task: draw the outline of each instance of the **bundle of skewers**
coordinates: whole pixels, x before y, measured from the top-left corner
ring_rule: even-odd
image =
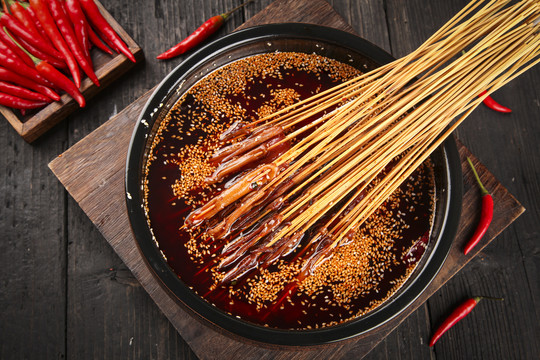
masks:
[[[539,24],[540,8],[538,1],[525,0],[509,6],[509,1],[497,0],[489,1],[475,0],[470,3],[415,51],[404,57],[254,122],[250,123],[236,122],[221,135],[222,146],[210,159],[217,169],[205,180],[207,184],[228,183],[228,187],[190,214],[183,225],[187,229],[203,229],[212,243],[219,244],[220,252],[214,261],[220,283],[226,284],[239,279],[254,269],[266,268],[294,252],[303,262],[296,280],[301,281],[332,256],[337,248],[347,244],[364,221],[424,162],[488,95],[538,63],[540,52]]]

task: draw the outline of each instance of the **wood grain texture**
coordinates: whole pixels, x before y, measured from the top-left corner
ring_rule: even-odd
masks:
[[[424,295],[398,317],[373,332],[331,347],[302,349],[301,351],[269,349],[236,341],[211,330],[190,317],[179,304],[156,280],[141,258],[130,232],[128,220],[123,208],[123,184],[124,164],[130,133],[122,130],[129,124],[133,125],[134,121],[149,95],[147,94],[103,125],[50,164],[51,168],[63,183],[74,199],[88,215],[143,286],[199,357],[211,359],[213,354],[220,353],[226,358],[237,356],[252,358],[266,356],[273,358],[289,358],[306,359],[315,356],[323,358],[341,358],[345,356],[363,357],[390,332],[461,268],[474,254],[466,258],[460,254],[464,242],[474,225],[470,214],[477,212],[479,205],[478,192],[470,191],[465,194],[464,215],[457,238],[456,244],[452,249],[447,262],[435,280]],[[485,182],[493,189],[499,211],[504,211],[504,216],[497,216],[491,228],[492,233],[474,250],[475,254],[522,212],[521,206],[490,174],[482,165],[478,164],[479,171],[483,174]],[[278,1],[270,6],[270,11],[259,13],[251,23],[268,21],[268,13],[277,19],[276,13],[294,13],[285,9],[292,4],[285,1]],[[344,21],[337,17],[330,21],[336,27]],[[472,156],[464,147],[460,146],[462,157]],[[425,324],[427,321],[425,316],[415,319]],[[308,7],[301,10],[300,14],[309,14]],[[464,166],[464,172],[468,177],[471,171]],[[107,140],[112,136],[116,137],[114,143]]]
[[[24,140],[30,143],[34,141],[72,113],[78,110],[79,106],[76,101],[64,92],[60,101],[52,103],[41,109],[29,112],[28,115],[22,116],[18,111],[0,105],[0,113],[5,117]],[[125,55],[115,53],[112,55],[107,54],[96,48],[92,48],[91,53],[92,60],[94,67],[94,71],[100,83],[99,87],[92,82],[88,77],[82,78],[80,90],[87,101],[103,90],[129,70],[135,66]],[[96,3],[104,17],[118,34],[122,38],[133,54],[138,63],[144,60],[144,56],[142,50],[138,45],[101,4],[97,0]]]
[[[469,296],[485,294],[506,299],[504,304],[486,302],[477,308],[474,315],[463,324],[450,332],[447,341],[443,341],[435,346],[434,353],[441,358],[463,358],[528,359],[538,357],[539,346],[536,339],[540,338],[538,300],[533,294],[538,291],[540,262],[538,242],[528,238],[526,234],[538,233],[538,226],[531,222],[538,218],[537,202],[524,201],[523,206],[528,209],[509,230],[502,233],[494,244],[485,250],[475,262],[461,271],[458,278],[450,281],[442,291],[428,301],[430,329],[436,328],[452,308]],[[538,155],[525,155],[520,148],[527,148],[530,153],[540,154],[538,143],[531,138],[539,135],[539,126],[529,124],[532,119],[538,119],[540,107],[538,90],[531,82],[540,80],[538,68],[509,84],[493,95],[499,101],[515,110],[511,116],[496,113],[481,105],[458,129],[457,135],[472,152],[494,172],[496,177],[520,200],[529,198],[530,185],[538,187],[538,175],[519,173],[526,169],[538,169]],[[466,0],[446,1],[434,6],[427,6],[425,1],[418,0],[408,1],[392,0],[386,2],[388,22],[393,54],[398,57],[409,53],[466,4]],[[464,184],[466,191],[475,191],[475,183],[468,176]],[[531,316],[516,316],[516,308]],[[479,214],[475,214],[469,221],[477,222]],[[520,289],[508,292],[510,288]],[[536,285],[536,290],[529,288]]]
[[[62,132],[53,132],[48,139],[36,143],[34,147],[29,147],[5,121],[0,121],[0,148],[2,152],[0,159],[1,178],[0,187],[0,260],[2,267],[0,274],[0,359],[22,359],[35,358],[39,355],[44,358],[62,358],[65,354],[65,312],[66,298],[65,249],[66,245],[64,209],[66,197],[62,188],[46,165],[56,154],[65,150]]]
[[[126,266],[76,202],[63,188],[46,167],[46,163],[91,133],[154,86],[189,54],[166,62],[157,62],[154,57],[182,39],[209,17],[235,7],[241,0],[102,0],[103,4],[118,22],[144,50],[147,61],[94,97],[85,108],[73,113],[30,146],[4,121],[0,121],[0,233],[3,239],[0,243],[0,306],[0,359],[32,359],[55,358],[82,359],[193,359],[197,357]],[[478,254],[424,304],[414,312],[369,353],[368,359],[538,359],[540,331],[540,242],[540,208],[538,198],[540,191],[540,125],[538,118],[540,107],[540,68],[536,67],[494,94],[495,98],[515,111],[508,117],[481,107],[457,130],[458,137],[525,206],[528,210]],[[415,47],[465,4],[466,0],[329,0],[330,4],[358,34],[397,56]],[[466,297],[480,294],[505,296],[504,303],[481,303],[473,314],[453,329],[432,349],[426,345],[431,332],[451,309]],[[270,4],[273,0],[258,0],[234,15],[212,40],[230,32]],[[106,141],[116,141],[112,134]],[[464,186],[473,187],[468,179]]]

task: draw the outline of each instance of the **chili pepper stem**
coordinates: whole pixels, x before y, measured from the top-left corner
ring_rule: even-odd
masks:
[[[473,297],[473,298],[477,303],[484,299],[486,300],[503,301],[504,301],[504,298],[491,297],[485,296],[475,296],[477,297]]]
[[[248,4],[254,1],[255,0],[249,0],[245,2],[230,10],[220,15],[226,19],[231,15],[231,14],[247,5]]]
[[[467,156],[467,160],[473,172],[477,182],[479,185],[481,189],[482,195],[486,195],[489,194],[489,193],[482,183],[478,174],[470,158],[468,157]]]

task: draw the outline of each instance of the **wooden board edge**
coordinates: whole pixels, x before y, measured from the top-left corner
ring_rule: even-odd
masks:
[[[237,27],[234,31],[242,30],[250,27],[273,23],[276,23],[275,19],[267,20],[268,15],[278,13],[281,6],[288,7],[287,1],[292,3],[296,0],[275,0],[266,7]],[[319,9],[319,13],[325,13],[332,12],[332,17],[341,24],[341,30],[356,34],[351,25],[339,14],[338,14],[328,2],[324,0],[311,0],[309,3],[310,10],[314,7]],[[291,21],[297,23],[309,23],[319,25],[317,22]]]
[[[462,168],[462,174],[463,180],[472,184],[476,184],[472,171],[466,159],[470,158],[481,177],[490,179],[484,185],[488,188],[492,195],[494,200],[494,219],[500,207],[499,202],[503,199],[505,202],[504,211],[506,219],[503,226],[498,226],[494,231],[492,227],[488,228],[487,232],[477,245],[471,250],[464,261],[460,262],[456,262],[457,267],[455,271],[456,273],[467,264],[483,250],[488,245],[521,215],[527,210],[515,197],[481,161],[456,137]],[[476,202],[481,203],[480,192],[476,191],[474,195]],[[462,197],[466,197],[465,191]],[[474,227],[477,227],[475,222]]]
[[[65,185],[63,173],[67,168],[64,163],[71,157],[77,157],[73,155],[78,153],[80,149],[86,147],[87,143],[92,141],[94,136],[110,126],[110,123],[123,116],[131,110],[131,106],[129,105],[117,114],[113,116],[94,130],[87,136],[83,138],[52,160],[48,164],[48,166],[58,179]],[[135,102],[141,101],[141,99],[147,98],[155,91],[155,87],[145,92]]]
[[[467,178],[473,179],[472,172],[466,160],[467,157],[470,157],[479,174],[488,174],[490,179],[490,183],[497,185],[491,190],[494,196],[501,192],[504,194],[507,200],[513,203],[512,209],[516,214],[516,218],[527,210],[521,203],[502,183],[488,168],[485,164],[478,159],[456,136],[455,139],[458,144],[458,149],[462,165],[462,171],[464,180]]]
[[[22,136],[23,128],[23,124],[13,110],[2,105],[0,105],[0,112],[12,126],[18,134]]]
[[[25,141],[31,143],[37,139],[68,116],[80,109],[78,105],[68,94],[61,95],[61,102],[56,102],[52,103],[37,114],[23,123],[23,130],[21,134]],[[95,86],[88,77],[83,80],[82,92],[86,100],[88,101],[101,92],[117,79],[137,65],[133,63],[123,55],[118,55],[95,72],[100,81],[100,87]],[[144,59],[142,49],[138,48],[133,53],[138,61]],[[115,67],[115,71],[108,71]]]

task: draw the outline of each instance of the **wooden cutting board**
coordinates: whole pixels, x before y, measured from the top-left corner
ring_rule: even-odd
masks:
[[[157,279],[140,254],[130,227],[124,199],[124,178],[125,164],[129,143],[136,119],[153,90],[151,90],[50,163],[50,168],[89,217],[176,329],[201,359],[213,359],[218,353],[220,359],[238,358],[243,359],[305,359],[320,358],[327,359],[350,358],[359,359],[363,357],[455,274],[473,257],[525,210],[519,203],[468,150],[458,141],[464,177],[464,195],[461,221],[457,235],[444,266],[423,294],[408,308],[396,317],[377,329],[347,341],[327,346],[297,349],[273,347],[266,347],[232,338],[218,330],[207,327],[185,309],[179,302]],[[239,28],[275,22],[299,22],[320,24],[352,32],[352,28],[323,0],[277,0]],[[463,246],[472,233],[480,212],[481,199],[471,171],[465,160],[467,156],[472,158],[486,187],[492,190],[496,206],[492,225],[480,244],[467,256],[462,255]]]

